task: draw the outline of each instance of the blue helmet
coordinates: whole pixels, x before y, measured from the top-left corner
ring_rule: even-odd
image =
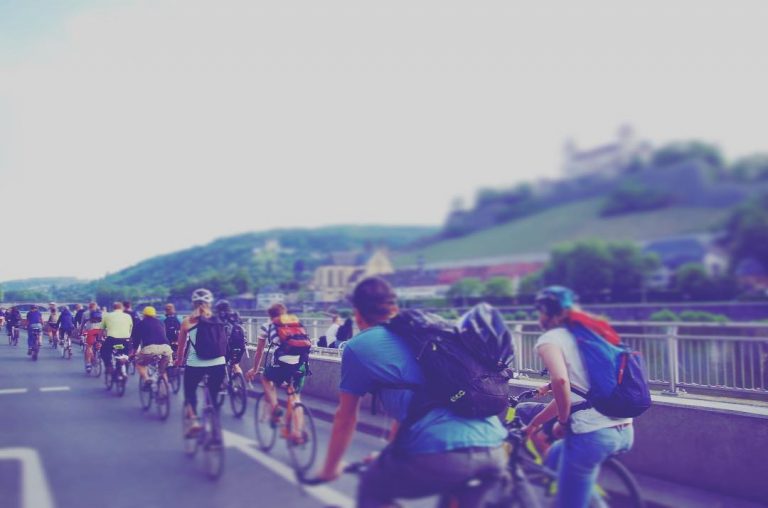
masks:
[[[561,314],[562,311],[571,309],[575,306],[576,297],[575,293],[568,288],[561,286],[550,286],[540,291],[536,296],[535,303],[536,308],[550,316]]]

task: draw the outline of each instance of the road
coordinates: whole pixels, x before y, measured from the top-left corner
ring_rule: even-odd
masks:
[[[32,362],[26,354],[26,338],[23,333],[18,347],[9,347],[4,333],[0,345],[0,503],[3,508],[82,508],[99,507],[122,508],[183,506],[223,508],[262,505],[292,507],[353,506],[356,478],[346,477],[330,485],[303,491],[297,485],[290,470],[287,451],[280,441],[268,456],[257,449],[252,421],[253,402],[249,400],[249,410],[242,419],[234,418],[226,405],[222,412],[225,432],[226,458],[224,475],[215,483],[207,479],[199,462],[184,455],[181,434],[181,393],[175,396],[169,419],[163,423],[152,413],[143,413],[139,407],[138,376],[131,377],[124,398],[119,398],[105,390],[102,378],[85,377],[80,346],[75,346],[73,360],[64,360],[56,351],[44,345],[38,362]],[[382,440],[358,432],[348,457],[353,461],[383,447]],[[324,457],[330,431],[330,423],[318,421],[319,461]],[[408,506],[432,506],[432,502],[421,501]]]

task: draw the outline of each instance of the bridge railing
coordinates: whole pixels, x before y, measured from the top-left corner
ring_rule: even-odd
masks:
[[[768,399],[768,323],[749,323],[615,322],[613,325],[628,345],[641,353],[645,361],[650,382],[670,394],[686,391]],[[530,321],[508,321],[508,326],[512,334],[515,347],[515,369],[523,376],[538,376],[544,367],[535,349],[536,341],[542,333],[538,323]],[[331,320],[308,318],[304,322],[310,336],[315,340],[324,334]],[[254,347],[260,325],[266,322],[266,318],[247,318],[249,339]],[[340,358],[341,350],[315,347],[312,354],[328,358]]]

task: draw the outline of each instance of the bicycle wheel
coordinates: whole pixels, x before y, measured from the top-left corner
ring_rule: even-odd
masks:
[[[230,404],[234,416],[238,418],[242,417],[246,410],[247,406],[247,390],[244,376],[240,373],[237,373],[232,376],[228,389]]]
[[[187,409],[183,408],[181,422],[182,420],[182,434],[184,441],[184,452],[189,458],[194,457],[197,451],[198,445],[198,436],[188,437],[186,436],[186,432],[189,424],[186,415],[186,410]]]
[[[181,385],[181,373],[179,368],[175,367],[169,367],[167,371],[168,378],[169,380],[170,386],[174,394],[176,394],[179,392]]]
[[[286,441],[292,465],[297,472],[305,472],[313,466],[315,459],[317,450],[316,431],[311,412],[303,403],[295,403],[293,407],[293,416],[285,422],[289,435]],[[301,432],[297,432],[292,428],[296,420],[300,421]],[[293,434],[299,434],[298,438]]]
[[[160,419],[163,421],[167,420],[170,412],[170,391],[168,383],[164,378],[160,377],[157,382],[155,396],[154,394],[155,403]]]
[[[261,450],[267,452],[274,446],[276,440],[278,423],[272,421],[272,414],[271,407],[265,398],[263,392],[256,397],[254,405],[254,418],[256,437]]]
[[[214,408],[209,406],[204,408],[203,413],[203,444],[205,471],[208,477],[212,480],[216,480],[222,475],[224,464],[224,449],[220,424],[218,413]]]
[[[105,386],[108,391],[112,389],[114,383],[114,379],[112,373],[113,372],[109,372],[105,369],[104,368]]]
[[[595,508],[644,508],[644,503],[638,485],[630,471],[614,457],[610,457],[602,464],[597,481],[596,493],[589,505]]]
[[[127,370],[130,375],[135,375],[136,371],[136,367],[135,362],[136,361],[132,360],[128,362],[127,366]]]
[[[153,387],[150,386],[149,389],[144,389],[144,381],[141,379],[138,380],[139,389],[138,389],[141,407],[143,411],[147,411],[151,407],[152,403],[153,395]]]
[[[102,363],[100,359],[96,354],[94,351],[94,357],[92,360],[92,371],[91,371],[93,376],[98,378],[101,374],[102,370]]]
[[[121,375],[115,381],[116,394],[118,397],[122,397],[124,395],[126,387],[126,382],[127,382],[126,378]]]

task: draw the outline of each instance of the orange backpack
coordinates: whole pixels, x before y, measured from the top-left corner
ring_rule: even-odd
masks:
[[[285,314],[271,320],[274,326],[275,326],[280,343],[280,348],[284,354],[308,356],[312,343],[304,327],[296,315]]]

